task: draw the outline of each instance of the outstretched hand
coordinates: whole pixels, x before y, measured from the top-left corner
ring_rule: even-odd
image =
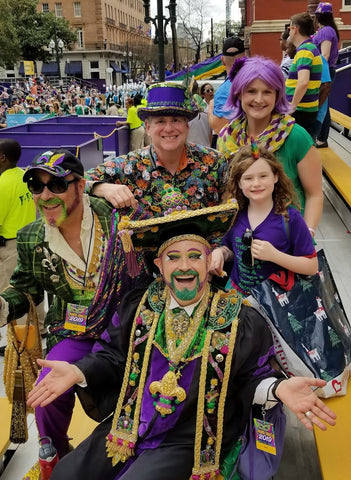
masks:
[[[51,370],[29,393],[27,402],[30,407],[35,408],[38,406],[44,407],[49,404],[59,396],[75,384],[84,381],[85,379],[84,375],[78,367],[65,361],[49,361],[38,358],[37,363],[42,367],[50,368]]]
[[[325,381],[320,379],[305,377],[292,377],[281,382],[278,386],[275,393],[278,398],[292,411],[307,429],[313,430],[313,424],[322,430],[326,430],[326,426],[322,420],[332,426],[336,424],[335,420],[337,415],[315,394],[311,387],[322,387],[326,385]]]

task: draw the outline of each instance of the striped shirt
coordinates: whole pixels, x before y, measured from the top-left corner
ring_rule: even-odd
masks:
[[[318,111],[319,105],[319,91],[321,83],[322,61],[318,48],[313,43],[306,39],[298,48],[289,72],[289,76],[286,81],[286,95],[289,102],[291,103],[298,83],[298,72],[308,68],[310,74],[310,78],[307,89],[303,97],[297,107],[297,110],[309,112],[314,112]]]

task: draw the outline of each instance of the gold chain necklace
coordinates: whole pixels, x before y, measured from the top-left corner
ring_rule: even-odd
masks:
[[[208,305],[210,290],[208,282],[205,287],[205,288],[203,297],[193,317],[191,318],[185,319],[186,312],[179,318],[175,321],[175,316],[169,307],[171,298],[169,290],[167,296],[165,312],[165,326],[166,342],[169,359],[175,365],[179,363],[183,358],[195,336]],[[174,332],[182,332],[181,337]],[[178,345],[178,339],[181,338],[180,344]]]
[[[161,380],[152,382],[149,387],[150,392],[156,399],[154,408],[164,416],[171,414],[175,409],[173,402],[178,404],[182,402],[186,399],[186,392],[183,388],[179,386],[178,381],[181,375],[180,371],[188,361],[184,357],[195,337],[198,332],[202,319],[207,308],[210,294],[210,288],[207,282],[203,297],[193,317],[187,320],[184,315],[182,319],[175,326],[174,316],[169,307],[170,303],[170,293],[168,289],[165,311],[165,326],[166,342],[168,353],[169,370],[166,372]],[[181,343],[177,344],[178,337],[176,332],[182,332]],[[182,362],[181,366],[178,365]]]

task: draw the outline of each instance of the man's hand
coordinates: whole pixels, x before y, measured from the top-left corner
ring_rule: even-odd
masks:
[[[127,186],[123,185],[106,183],[99,183],[93,187],[93,194],[99,197],[105,198],[108,201],[116,208],[120,208],[129,207],[136,208],[138,205],[138,203],[134,196]]]
[[[307,429],[313,430],[313,424],[322,430],[326,430],[326,426],[322,420],[330,425],[334,426],[336,417],[335,413],[328,407],[324,403],[313,391],[310,387],[322,387],[326,385],[325,381],[320,379],[305,377],[292,377],[281,382],[278,386],[275,393],[278,398],[292,411]]]
[[[42,367],[50,368],[51,370],[29,393],[27,403],[30,406],[34,408],[38,406],[44,407],[49,404],[71,387],[77,383],[82,383],[85,379],[84,375],[78,367],[65,361],[48,361],[38,358],[37,363]]]

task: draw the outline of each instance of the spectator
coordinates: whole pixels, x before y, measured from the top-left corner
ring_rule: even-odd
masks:
[[[286,81],[286,92],[287,98],[291,105],[291,112],[297,123],[303,127],[311,134],[318,112],[318,103],[320,84],[321,86],[322,60],[319,52],[315,45],[309,40],[313,32],[313,21],[310,15],[306,13],[302,13],[292,16],[289,28],[289,40],[296,46],[296,53]]]
[[[10,279],[17,263],[17,254],[16,243],[17,231],[29,223],[34,221],[36,216],[34,202],[31,194],[23,180],[24,171],[17,166],[21,153],[21,146],[16,140],[6,139],[0,139],[0,236],[0,292],[9,286]],[[3,355],[5,347],[1,347],[0,354]]]
[[[192,76],[192,80],[189,87],[191,90],[191,85],[192,83],[192,93],[193,99],[198,106],[199,112],[197,116],[189,122],[189,131],[187,139],[188,143],[194,143],[210,147],[212,139],[212,132],[208,122],[207,108],[207,104],[202,95],[200,96],[197,82]],[[200,90],[202,90],[202,86]],[[213,98],[213,92],[212,95]]]
[[[318,47],[322,55],[328,62],[331,82],[333,82],[335,75],[336,64],[338,57],[339,32],[333,17],[332,4],[327,2],[320,2],[317,7],[315,14],[315,23],[317,31],[312,40],[314,44]],[[327,99],[326,114],[321,129],[316,141],[316,147],[321,148],[328,147],[328,140],[330,125],[330,115],[328,101]]]
[[[283,53],[283,58],[281,62],[280,67],[284,76],[285,80],[286,79],[288,78],[291,65],[292,65],[294,56],[295,56],[296,50],[295,46],[290,42],[287,41],[289,37],[289,30],[287,29],[282,32],[282,33],[280,37],[280,46]],[[288,45],[292,46],[294,51],[288,52]]]
[[[151,145],[106,162],[86,172],[87,190],[95,195],[104,197],[116,207],[136,206],[140,202],[145,210],[157,216],[163,213],[169,207],[162,203],[162,193],[168,184],[180,189],[186,205],[191,208],[215,205],[220,202],[224,189],[224,179],[227,163],[223,155],[210,148],[186,143],[189,127],[189,121],[196,117],[198,112],[196,106],[188,96],[185,87],[171,83],[152,84],[148,91],[147,106],[138,108],[138,116],[145,124],[145,128],[151,139]]]
[[[141,95],[136,94],[134,98],[127,98],[126,103],[127,113],[127,117],[126,121],[117,121],[115,126],[120,127],[125,125],[129,127],[130,138],[129,144],[131,152],[132,151],[140,149],[144,147],[144,141],[145,129],[143,123],[138,116],[138,108],[141,104]]]
[[[216,135],[218,135],[220,131],[228,122],[231,117],[231,112],[225,109],[224,106],[228,99],[231,86],[231,83],[228,77],[230,71],[236,58],[239,58],[243,56],[245,52],[244,43],[240,38],[234,36],[226,39],[223,44],[222,62],[225,67],[227,76],[224,82],[215,92],[213,101],[210,102],[208,112],[209,124]]]

